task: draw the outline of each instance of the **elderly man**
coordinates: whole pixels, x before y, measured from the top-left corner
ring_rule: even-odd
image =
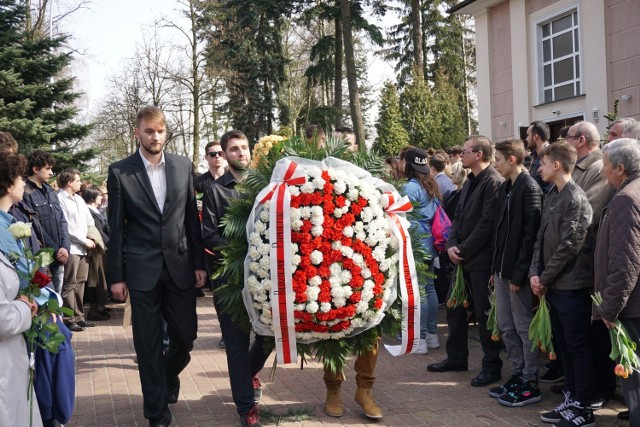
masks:
[[[597,239],[594,262],[594,291],[602,294],[603,301],[598,310],[594,310],[594,317],[600,318],[611,329],[615,320],[619,319],[628,331],[632,340],[636,342],[640,339],[640,287],[638,287],[640,258],[640,185],[640,147],[635,139],[623,138],[612,142],[604,146],[604,174],[609,182],[617,191],[603,214]],[[635,426],[640,425],[640,376],[636,373],[621,381],[623,391],[630,414],[630,425]],[[636,349],[636,353],[640,353],[640,349]]]
[[[625,118],[620,118],[616,120],[610,125],[608,135],[608,142],[621,138],[625,129],[634,124],[637,123],[635,119],[630,117]]]
[[[624,129],[622,136],[625,138],[630,138],[635,139],[640,141],[640,122],[635,122],[635,123],[631,125]]]

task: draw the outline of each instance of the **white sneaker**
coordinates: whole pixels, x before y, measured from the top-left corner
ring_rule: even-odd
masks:
[[[426,340],[422,339],[419,339],[417,348],[412,352],[415,354],[421,354],[423,355],[428,353],[428,346]]]
[[[427,333],[426,339],[426,343],[428,347],[428,348],[435,349],[439,348],[440,346],[437,334],[433,334]]]

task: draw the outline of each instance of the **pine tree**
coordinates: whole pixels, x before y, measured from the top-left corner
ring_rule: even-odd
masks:
[[[72,59],[71,52],[62,53],[67,36],[50,37],[26,30],[26,10],[22,2],[14,0],[0,0],[0,128],[11,132],[19,143],[21,152],[28,152],[36,148],[47,148],[51,145],[56,145],[57,169],[71,166],[76,167],[83,167],[83,163],[93,157],[93,150],[75,151],[75,145],[90,132],[91,127],[72,122],[78,111],[73,104],[80,95],[73,91],[73,78],[61,77]]]
[[[380,153],[386,156],[392,156],[397,154],[401,148],[409,144],[409,136],[402,124],[402,119],[398,95],[394,83],[387,82],[381,94],[378,121],[376,124],[377,136],[374,146]]]
[[[439,69],[436,73],[435,80],[435,85],[433,89],[433,107],[431,111],[432,122],[438,125],[433,130],[431,138],[431,146],[435,148],[443,148],[458,144],[459,146],[463,142],[467,132],[463,125],[463,112],[461,106],[458,102],[459,93],[449,80],[448,76],[443,69]]]
[[[405,129],[409,136],[409,144],[419,147],[430,147],[433,142],[434,128],[438,125],[432,121],[432,110],[434,106],[433,96],[430,89],[424,79],[417,77],[414,73],[412,82],[405,87],[400,97],[400,102],[402,117],[402,122]]]

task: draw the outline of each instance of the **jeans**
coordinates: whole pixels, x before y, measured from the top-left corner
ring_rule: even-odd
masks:
[[[633,374],[626,379],[622,378],[621,381],[622,390],[628,407],[630,412],[629,425],[631,427],[640,427],[640,372],[634,370]],[[633,318],[631,319],[620,319],[621,322],[627,330],[630,337],[634,342],[638,343],[640,339],[640,318]],[[637,347],[635,351],[636,354],[640,355],[640,347]]]
[[[550,312],[552,332],[556,339],[561,351],[565,378],[564,390],[569,392],[572,398],[585,406],[590,405],[593,392],[593,359],[590,340],[591,302],[589,289],[571,290],[557,290],[550,288],[547,294],[547,299],[550,305]]]
[[[512,374],[521,373],[526,381],[537,381],[539,366],[539,352],[536,348],[532,353],[532,346],[528,336],[530,325],[534,315],[532,311],[533,295],[530,286],[525,286],[514,292],[510,290],[509,281],[495,274],[494,278],[496,301],[496,310],[498,324],[507,352],[507,356],[512,368]]]
[[[254,402],[253,377],[261,371],[270,354],[264,348],[264,337],[256,334],[254,342],[250,345],[250,334],[246,332],[236,323],[218,300],[218,296],[214,295],[214,305],[217,313],[225,346],[232,396],[238,412],[241,416],[248,414],[255,404]]]
[[[420,298],[420,338],[425,339],[427,333],[432,334],[437,333],[437,324],[438,308],[439,304],[433,277],[429,277],[426,282],[425,287],[425,293]],[[429,265],[428,273],[432,275],[434,271],[433,266],[433,261],[427,261]]]
[[[471,304],[478,323],[480,341],[483,352],[482,365],[482,371],[497,374],[501,374],[502,362],[500,356],[501,344],[491,341],[491,335],[486,326],[490,304],[488,297],[488,284],[491,273],[487,271],[466,271],[462,268]],[[453,309],[447,309],[447,319],[449,334],[446,344],[447,358],[451,363],[460,366],[467,366],[469,353],[468,346],[468,329],[467,310],[461,305]]]
[[[52,281],[55,291],[60,295],[62,291],[62,286],[64,278],[64,271],[65,267],[64,264],[60,264],[60,263],[56,261],[49,266],[50,271],[52,276]]]

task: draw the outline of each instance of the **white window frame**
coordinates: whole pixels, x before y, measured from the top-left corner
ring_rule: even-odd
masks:
[[[583,57],[582,52],[583,44],[581,34],[581,21],[579,4],[573,4],[555,11],[536,20],[535,25],[535,42],[537,46],[537,52],[536,65],[538,72],[538,81],[537,88],[539,104],[542,104],[559,101],[584,94],[584,88],[582,64]],[[544,62],[543,40],[552,40],[553,36],[565,33],[572,32],[577,29],[579,50],[575,50],[575,39],[574,42],[572,53],[555,59],[553,59],[553,51],[551,51],[551,57],[549,61]],[[573,79],[567,80],[560,83],[556,83],[553,73],[553,64],[573,57],[574,65],[574,70]],[[542,29],[543,25],[552,23],[552,22],[575,13],[577,24],[572,23],[571,27],[556,33],[550,33],[548,37],[543,37]],[[555,92],[556,88],[567,85],[572,83],[574,87],[574,95],[569,97],[557,98]],[[551,86],[545,86],[544,75],[544,69],[545,65],[551,65]],[[552,90],[552,100],[545,100],[545,90]],[[552,41],[549,48],[553,49]],[[576,85],[579,85],[579,90],[576,89]]]

